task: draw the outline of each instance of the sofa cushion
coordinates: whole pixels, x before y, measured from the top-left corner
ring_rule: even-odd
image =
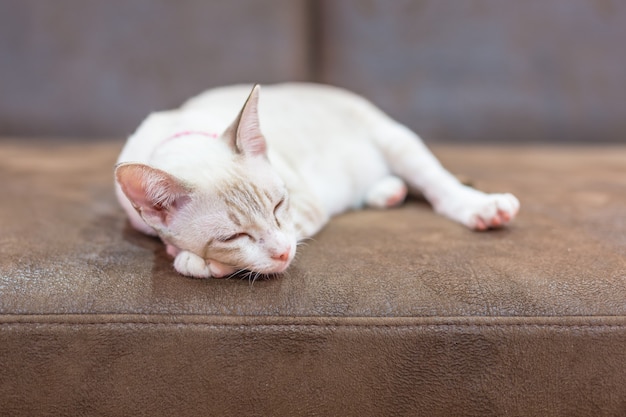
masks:
[[[350,212],[336,218],[313,239],[301,246],[294,265],[280,278],[250,280],[242,278],[200,280],[178,276],[160,241],[131,230],[113,195],[113,164],[122,144],[117,141],[94,143],[4,141],[0,146],[0,180],[3,188],[0,216],[0,400],[7,415],[197,415],[389,415],[422,413],[426,415],[624,415],[626,406],[626,147],[523,147],[439,146],[434,149],[448,168],[470,178],[481,190],[514,192],[523,203],[519,218],[507,229],[482,233],[472,232],[435,214],[426,203],[415,198],[396,210]]]

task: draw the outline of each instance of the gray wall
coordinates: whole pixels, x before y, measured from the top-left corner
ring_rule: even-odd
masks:
[[[171,107],[208,87],[237,82],[276,82],[288,80],[309,80],[341,85],[360,92],[430,141],[497,142],[626,142],[626,4],[617,0],[533,0],[519,1],[485,0],[215,0],[0,0],[0,135],[24,136],[119,137],[128,134],[148,112]]]

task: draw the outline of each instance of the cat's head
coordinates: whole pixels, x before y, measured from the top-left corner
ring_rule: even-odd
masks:
[[[293,260],[296,249],[296,235],[289,208],[289,196],[282,180],[274,170],[267,159],[266,141],[260,130],[258,118],[258,86],[256,86],[236,119],[220,138],[228,143],[233,155],[219,170],[211,181],[184,181],[164,171],[143,164],[125,163],[116,166],[116,178],[122,189],[144,221],[155,230],[164,242],[182,250],[190,251],[208,261],[212,275],[218,277],[228,275],[240,270],[246,270],[268,274],[283,272]]]

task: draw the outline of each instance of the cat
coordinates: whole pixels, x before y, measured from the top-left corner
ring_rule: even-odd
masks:
[[[186,102],[180,109],[150,114],[129,138],[120,155],[115,170],[116,194],[133,227],[146,234],[159,236],[174,259],[174,267],[180,274],[200,278],[228,276],[244,270],[264,274],[279,274],[286,270],[294,258],[298,242],[316,234],[334,215],[364,206],[383,209],[401,204],[409,191],[421,192],[437,212],[474,230],[484,230],[507,225],[519,211],[519,200],[511,194],[487,194],[462,184],[442,166],[414,132],[397,122],[359,95],[336,87],[303,83],[287,83],[263,87],[262,99],[259,85],[239,85],[212,89]]]

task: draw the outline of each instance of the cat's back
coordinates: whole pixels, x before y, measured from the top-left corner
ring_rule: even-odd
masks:
[[[366,99],[350,91],[337,87],[313,83],[294,82],[270,85],[262,85],[259,101],[260,122],[265,133],[278,133],[285,130],[297,129],[299,131],[336,132],[350,125],[353,130],[356,122],[360,125],[366,125],[379,119],[387,119],[385,115]],[[187,101],[181,108],[184,112],[202,112],[217,118],[231,121],[236,115],[252,89],[253,84],[242,84],[211,89]]]
[[[299,82],[291,82],[269,85],[262,85],[260,97],[260,109],[266,107],[271,109],[280,106],[296,104],[299,108],[306,107],[310,104],[317,105],[330,105],[335,108],[344,107],[371,108],[372,106],[367,100],[353,92],[338,87],[322,84]],[[253,84],[239,84],[227,86],[212,88],[190,99],[181,106],[182,110],[200,109],[209,110],[218,107],[230,113],[239,110],[253,88]]]
[[[261,128],[274,152],[293,156],[319,151],[339,142],[344,145],[361,140],[372,132],[376,126],[389,120],[387,116],[363,97],[344,89],[327,85],[310,83],[283,83],[272,85],[262,85],[259,100],[259,113]],[[213,88],[190,99],[177,109],[152,113],[143,121],[134,134],[130,136],[118,162],[131,161],[148,162],[153,150],[165,139],[183,131],[204,131],[216,135],[221,133],[233,122],[252,89],[252,83]]]

